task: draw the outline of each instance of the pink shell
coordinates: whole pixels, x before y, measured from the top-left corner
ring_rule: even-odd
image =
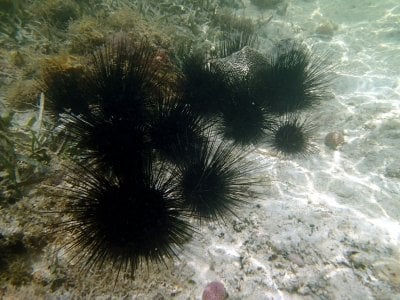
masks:
[[[215,281],[213,281],[206,286],[203,292],[202,299],[203,300],[224,300],[227,298],[227,294],[224,286],[221,282]]]

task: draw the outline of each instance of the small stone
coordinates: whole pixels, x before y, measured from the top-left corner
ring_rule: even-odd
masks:
[[[300,267],[304,267],[305,264],[303,260],[300,255],[299,255],[295,253],[291,253],[288,255],[288,259],[292,262]]]

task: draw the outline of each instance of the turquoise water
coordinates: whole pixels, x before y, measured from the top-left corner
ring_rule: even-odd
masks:
[[[28,282],[16,288],[9,286],[4,289],[4,297],[27,299],[59,296],[68,299],[75,297],[104,299],[111,296],[138,299],[201,299],[202,290],[209,281],[218,280],[224,283],[230,299],[400,299],[400,26],[400,5],[395,1],[288,1],[272,9],[260,9],[248,1],[236,1],[236,14],[258,21],[256,31],[259,37],[258,51],[265,52],[280,39],[293,38],[303,41],[315,53],[328,56],[328,61],[335,65],[335,80],[330,88],[332,97],[306,113],[317,120],[317,130],[313,141],[318,151],[311,156],[283,160],[266,145],[260,144],[249,157],[266,165],[257,175],[263,183],[250,190],[250,195],[260,195],[240,210],[239,218],[229,218],[225,224],[205,223],[201,228],[198,237],[186,246],[179,255],[179,259],[157,267],[143,268],[134,282],[122,277],[112,288],[106,275],[113,271],[106,266],[103,274],[90,274],[83,276],[77,273],[67,254],[59,250],[60,240],[51,241],[30,259]],[[27,56],[33,53],[45,57],[52,51],[61,52],[75,43],[84,43],[84,39],[76,41],[71,36],[52,38],[38,33],[31,27],[21,27],[16,42],[3,38],[2,62],[5,66],[2,75],[2,95],[5,95],[10,83],[21,76],[6,63],[9,53],[17,50]],[[36,236],[41,227],[32,228],[20,220],[27,219],[20,211],[46,201],[42,194],[33,189],[13,208],[4,208],[0,223],[1,233],[5,236],[24,230],[27,237]],[[191,23],[190,1],[175,6],[166,1],[164,5],[156,7],[169,16],[171,22],[178,22],[175,33],[192,35],[184,25]],[[344,133],[345,143],[335,151],[323,145],[326,134],[335,131]],[[114,6],[135,7],[135,2],[103,1],[103,6],[112,11]],[[198,36],[202,36],[211,27],[200,13],[199,29]],[[152,23],[155,13],[145,4],[142,9]],[[21,112],[20,122],[27,122],[29,113]],[[28,70],[29,75],[24,78],[36,78],[35,70]],[[123,21],[112,29],[118,31]],[[29,63],[19,69],[30,69]],[[32,217],[34,224],[41,217]]]

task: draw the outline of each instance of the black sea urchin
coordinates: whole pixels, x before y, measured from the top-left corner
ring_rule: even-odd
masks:
[[[191,158],[183,165],[179,166],[179,175],[175,177],[180,179],[179,191],[185,204],[194,216],[201,219],[217,220],[224,217],[228,213],[234,214],[235,209],[246,202],[247,195],[246,191],[253,181],[250,172],[255,169],[251,162],[245,160],[246,153],[240,152],[237,148],[227,141],[216,142],[215,140],[211,140],[198,145],[198,149]]]
[[[182,98],[191,108],[196,113],[205,117],[212,117],[219,113],[221,100],[229,94],[228,85],[229,76],[220,69],[215,67],[213,63],[207,60],[205,55],[196,53],[198,54],[187,54],[183,59],[180,78],[178,83],[182,93]]]
[[[302,155],[302,156],[310,154],[315,151],[315,147],[311,141],[311,135],[315,127],[311,122],[307,121],[307,119],[302,119],[296,114],[289,114],[291,113],[283,115],[278,122],[272,126],[271,130],[272,134],[271,141],[272,139],[272,147],[277,151],[282,154],[287,156],[296,155]]]
[[[78,115],[67,111],[63,116],[64,123],[67,127],[67,133],[71,136],[70,140],[76,143],[77,149],[81,152],[80,156],[92,164],[113,171],[116,175],[123,176],[142,166],[143,159],[151,150],[150,140],[148,131],[152,108],[155,100],[161,92],[161,79],[165,73],[163,69],[158,67],[154,59],[154,51],[146,41],[133,42],[126,38],[122,37],[113,40],[92,55],[91,65],[86,71],[85,81],[86,87],[85,93],[90,104],[90,109],[87,113]]]
[[[197,144],[201,143],[205,140],[204,131],[210,126],[198,115],[191,111],[191,107],[185,103],[180,99],[169,97],[157,101],[152,113],[150,124],[149,133],[152,147],[159,152],[160,156],[172,162],[179,164],[182,160],[189,159],[195,150]]]
[[[62,119],[67,129],[67,133],[70,139],[73,143],[79,158],[87,165],[92,165],[104,170],[111,171],[116,175],[123,176],[130,174],[143,167],[144,158],[151,152],[151,148],[145,124],[140,124],[133,116],[132,119],[124,118],[106,118],[101,114],[98,115],[93,113],[84,117],[71,114],[64,114]]]
[[[152,164],[148,163],[141,176],[136,176],[130,180],[122,180],[104,175],[104,173],[83,168],[70,183],[73,184],[73,190],[64,213],[71,215],[71,220],[60,224],[59,231],[73,234],[74,238],[65,245],[67,251],[74,253],[74,258],[80,261],[82,270],[88,270],[93,267],[97,269],[101,268],[104,263],[110,263],[119,271],[127,271],[133,275],[138,267],[151,262],[159,263],[176,255],[176,250],[190,239],[193,229],[185,220],[187,214],[182,208],[181,200],[176,196],[173,177],[165,177],[165,173],[162,167],[156,170]],[[80,178],[86,178],[83,182]]]
[[[292,112],[310,107],[320,102],[327,94],[326,89],[331,81],[330,71],[332,67],[326,66],[324,60],[314,56],[302,45],[295,42],[288,42],[284,44],[276,46],[276,54],[270,57],[268,63],[261,66],[258,69],[252,76],[252,88],[258,103],[262,104],[271,112],[276,113],[281,115],[287,112]]]
[[[103,115],[106,119],[114,118],[124,118],[133,119],[142,122],[144,112],[152,98],[157,92],[160,87],[162,79],[165,74],[164,70],[155,63],[155,52],[146,41],[133,42],[123,37],[116,38],[99,50],[92,54],[91,67],[88,73],[87,86],[92,97],[92,101],[102,111]]]
[[[230,91],[229,98],[224,100],[224,102],[221,106],[221,116],[218,124],[220,132],[227,138],[232,140],[235,144],[242,145],[246,145],[255,144],[262,140],[265,136],[265,130],[271,126],[272,120],[270,114],[261,106],[258,103],[254,102],[246,79],[239,79],[232,81]]]

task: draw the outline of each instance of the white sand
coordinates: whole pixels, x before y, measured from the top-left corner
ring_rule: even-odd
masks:
[[[396,1],[322,1],[290,1],[286,16],[275,16],[265,28],[265,37],[296,37],[302,39],[318,53],[328,52],[336,65],[337,78],[333,87],[334,99],[325,102],[310,115],[318,117],[318,153],[308,158],[283,162],[278,159],[270,159],[268,151],[264,154],[270,164],[264,175],[272,181],[263,186],[262,199],[256,199],[240,212],[240,220],[229,221],[227,226],[210,226],[202,231],[204,238],[195,244],[199,252],[187,259],[194,270],[195,290],[191,292],[182,290],[177,299],[198,298],[207,282],[216,279],[222,280],[227,286],[231,299],[400,299],[400,53],[400,4]],[[343,129],[346,135],[346,144],[337,151],[329,150],[322,141],[327,132]],[[314,33],[317,26],[328,21],[338,26],[331,39]],[[259,15],[255,8],[248,4],[246,14]]]

